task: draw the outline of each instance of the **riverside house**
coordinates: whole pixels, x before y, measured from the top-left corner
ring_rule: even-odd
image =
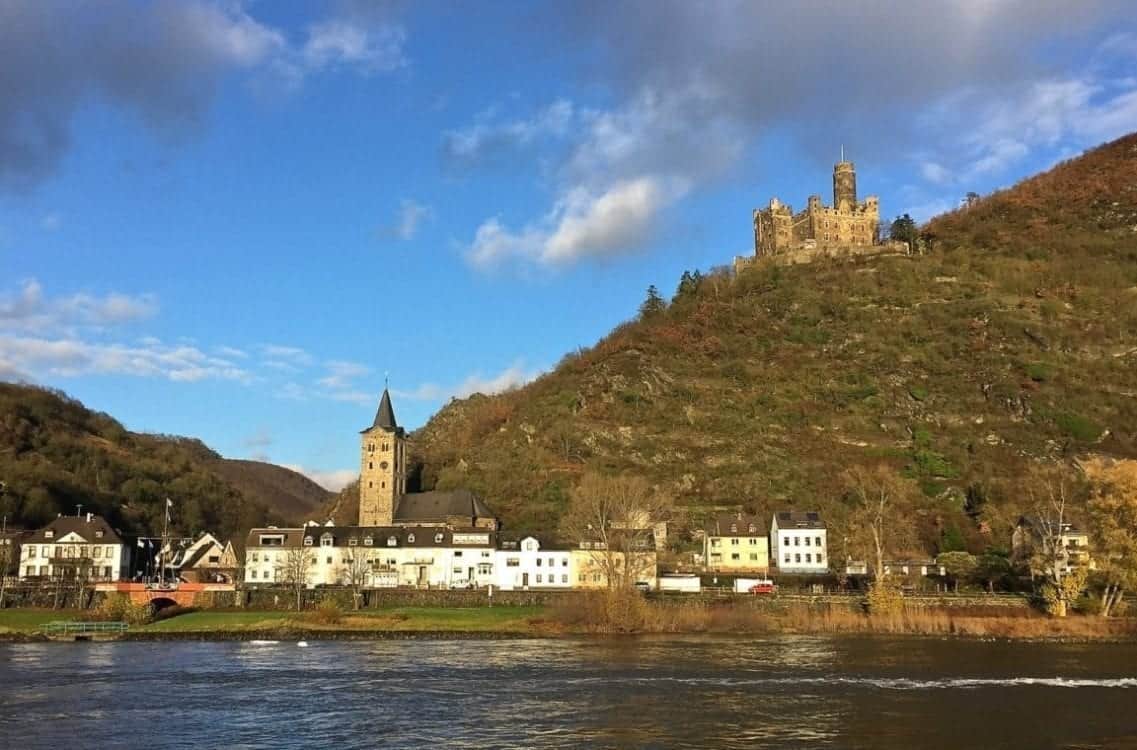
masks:
[[[251,530],[246,540],[245,583],[256,585],[292,583],[299,574],[307,587],[358,584],[366,588],[386,588],[400,586],[424,588],[479,588],[493,584],[496,532],[484,528],[452,529],[440,526],[383,526],[373,527],[321,525],[310,523],[302,528],[263,528]]]
[[[1091,555],[1089,537],[1085,531],[1071,523],[1063,523],[1058,527],[1037,516],[1021,516],[1012,533],[1012,558],[1016,563],[1030,566],[1033,573],[1038,574],[1041,561],[1050,556],[1051,545],[1057,544],[1059,548],[1054,556],[1061,576],[1079,568],[1086,568],[1093,570],[1096,566]]]
[[[708,571],[719,573],[766,573],[769,567],[769,539],[766,534],[766,526],[758,516],[738,512],[716,516],[704,529],[704,557]]]
[[[773,545],[772,554],[775,564],[781,573],[804,574],[825,574],[829,568],[826,526],[817,512],[780,511],[774,514],[771,523],[770,540]]]
[[[21,546],[19,573],[19,579],[58,578],[110,582],[128,579],[130,567],[130,550],[118,533],[100,516],[88,513],[81,516],[60,516],[25,538]]]
[[[502,590],[557,589],[569,589],[572,585],[570,566],[571,551],[543,549],[537,537],[528,536],[518,541],[503,541],[496,553],[495,563],[497,587]]]

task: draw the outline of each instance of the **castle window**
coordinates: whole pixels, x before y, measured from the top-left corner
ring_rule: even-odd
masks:
[[[368,462],[368,468],[369,470],[373,469],[373,464],[372,462]]]
[[[381,488],[385,489],[385,481],[384,481],[382,482],[381,483]]]

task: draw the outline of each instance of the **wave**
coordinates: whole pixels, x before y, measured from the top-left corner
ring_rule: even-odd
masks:
[[[930,690],[1028,686],[1062,688],[1137,688],[1137,677],[1094,678],[1038,677],[971,678],[964,677],[929,679],[834,675],[811,677],[735,677],[721,678],[699,677],[612,677],[582,678],[567,681],[576,683],[599,682],[607,683],[618,682],[644,684],[669,682],[673,683],[715,687],[784,686],[837,686],[886,690]]]

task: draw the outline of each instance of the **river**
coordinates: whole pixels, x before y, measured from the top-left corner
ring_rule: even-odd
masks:
[[[256,644],[235,642],[203,643],[0,644],[0,748],[122,747],[131,748],[516,748],[871,748],[875,750],[1137,748],[1137,646],[974,642],[958,640],[777,636],[751,639],[702,637],[615,639],[331,642]]]

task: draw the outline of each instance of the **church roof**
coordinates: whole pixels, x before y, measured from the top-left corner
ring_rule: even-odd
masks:
[[[494,514],[479,497],[468,489],[459,489],[451,491],[435,491],[405,494],[400,497],[395,509],[394,520],[400,523],[429,522],[439,522],[455,516],[474,518],[495,518]]]
[[[370,429],[381,428],[388,431],[396,431],[398,427],[393,410],[389,393],[387,388],[385,388],[372,426],[363,432],[369,431]]]

